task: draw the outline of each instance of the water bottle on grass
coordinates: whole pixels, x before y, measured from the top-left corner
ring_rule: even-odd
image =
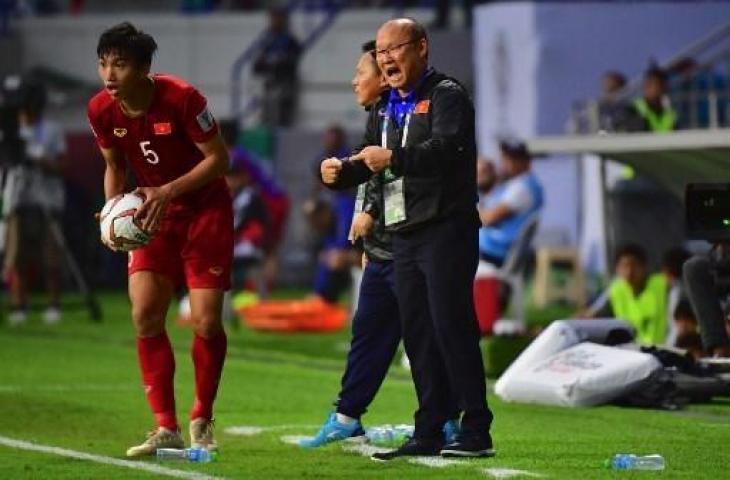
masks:
[[[184,449],[164,448],[159,448],[156,453],[158,461],[179,460],[186,460],[193,463],[208,463],[216,459],[216,452],[211,452],[203,448],[188,448]]]
[[[643,456],[631,454],[616,454],[611,459],[606,461],[606,467],[616,470],[664,470],[665,466],[665,460],[660,454],[645,455]]]

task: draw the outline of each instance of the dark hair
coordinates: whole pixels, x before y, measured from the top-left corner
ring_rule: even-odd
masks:
[[[138,29],[129,22],[123,22],[108,29],[100,36],[97,48],[97,54],[100,59],[107,55],[114,54],[131,59],[135,63],[139,66],[150,66],[151,64],[153,55],[157,49],[157,45],[152,36]]]
[[[662,267],[668,271],[672,275],[676,277],[681,277],[683,264],[690,258],[690,254],[683,247],[674,247],[665,252],[662,258]]]
[[[370,53],[374,55],[376,47],[376,43],[375,40],[370,40],[362,44],[362,53]]]
[[[644,248],[637,244],[625,244],[618,249],[615,256],[614,263],[616,266],[619,263],[620,259],[626,256],[629,256],[634,258],[641,263],[645,265],[647,264],[647,254]]]
[[[627,80],[624,74],[615,70],[611,70],[604,73],[604,77],[609,78],[615,81],[619,86],[619,88],[623,88],[626,84]]]
[[[379,74],[380,68],[377,62],[376,57],[376,44],[375,40],[371,40],[364,43],[361,48],[363,53],[369,53],[373,63],[374,67]]]
[[[531,161],[531,154],[526,144],[521,140],[515,137],[503,137],[499,139],[499,147],[502,152],[512,159],[523,161]]]
[[[644,80],[655,79],[664,84],[667,80],[667,76],[666,72],[662,69],[655,65],[652,65],[645,71],[644,76]]]
[[[693,321],[694,323],[698,323],[697,322],[695,315],[690,303],[687,299],[680,300],[672,313],[674,319],[684,319]]]

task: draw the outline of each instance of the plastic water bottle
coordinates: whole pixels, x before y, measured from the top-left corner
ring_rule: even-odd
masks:
[[[608,467],[615,470],[664,470],[665,466],[665,460],[660,454],[655,454],[642,456],[631,454],[615,454],[612,459],[606,461]]]
[[[183,449],[165,448],[161,448],[156,451],[157,461],[180,460],[186,460],[193,463],[208,463],[216,459],[216,452],[211,452],[203,448],[189,448]]]
[[[372,427],[366,431],[366,435],[370,443],[377,445],[382,445],[386,446],[399,445],[405,442],[407,438],[412,436],[414,431],[414,427],[410,425],[391,425],[387,424],[382,426]]]
[[[393,442],[392,433],[392,425],[384,425],[370,428],[366,430],[366,436],[368,440],[371,444],[380,445],[387,445]]]

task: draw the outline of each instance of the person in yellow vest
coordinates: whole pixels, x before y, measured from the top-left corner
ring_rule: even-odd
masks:
[[[631,131],[643,131],[661,133],[673,131],[677,123],[677,115],[670,102],[669,98],[666,94],[667,90],[667,77],[665,72],[657,67],[651,67],[645,72],[643,84],[643,96],[634,99],[632,106],[633,112],[631,124],[627,129]]]
[[[605,292],[589,308],[585,316],[599,318],[618,318],[629,322],[636,330],[636,341],[641,344],[648,345],[664,344],[668,335],[667,304],[669,286],[667,277],[661,273],[648,275],[647,256],[644,248],[634,244],[627,244],[618,250],[615,262],[615,277]]]

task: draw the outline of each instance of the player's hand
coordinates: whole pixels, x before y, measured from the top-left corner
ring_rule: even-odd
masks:
[[[366,237],[372,232],[374,225],[374,220],[372,216],[366,212],[362,212],[357,214],[353,220],[348,237],[348,238],[351,243],[355,243],[360,238]]]
[[[138,187],[133,193],[142,195],[145,199],[144,203],[140,207],[135,215],[136,219],[141,219],[142,223],[142,229],[150,234],[154,234],[158,229],[166,211],[168,205],[172,198],[171,192],[167,186],[159,187]]]
[[[359,153],[351,157],[351,160],[356,161],[363,161],[365,164],[372,172],[377,173],[385,169],[391,165],[392,151],[378,146],[367,146]]]
[[[323,183],[328,185],[332,184],[336,182],[342,169],[342,161],[334,157],[323,160],[320,166],[320,172],[322,177]]]
[[[108,248],[113,251],[118,251],[118,249],[116,245],[112,242],[105,239],[103,235],[100,235],[100,241]],[[99,223],[101,222],[101,216],[100,212],[95,212],[94,215],[95,220]]]
[[[361,266],[364,271],[369,261],[369,260],[366,253],[364,251],[361,258]]]

